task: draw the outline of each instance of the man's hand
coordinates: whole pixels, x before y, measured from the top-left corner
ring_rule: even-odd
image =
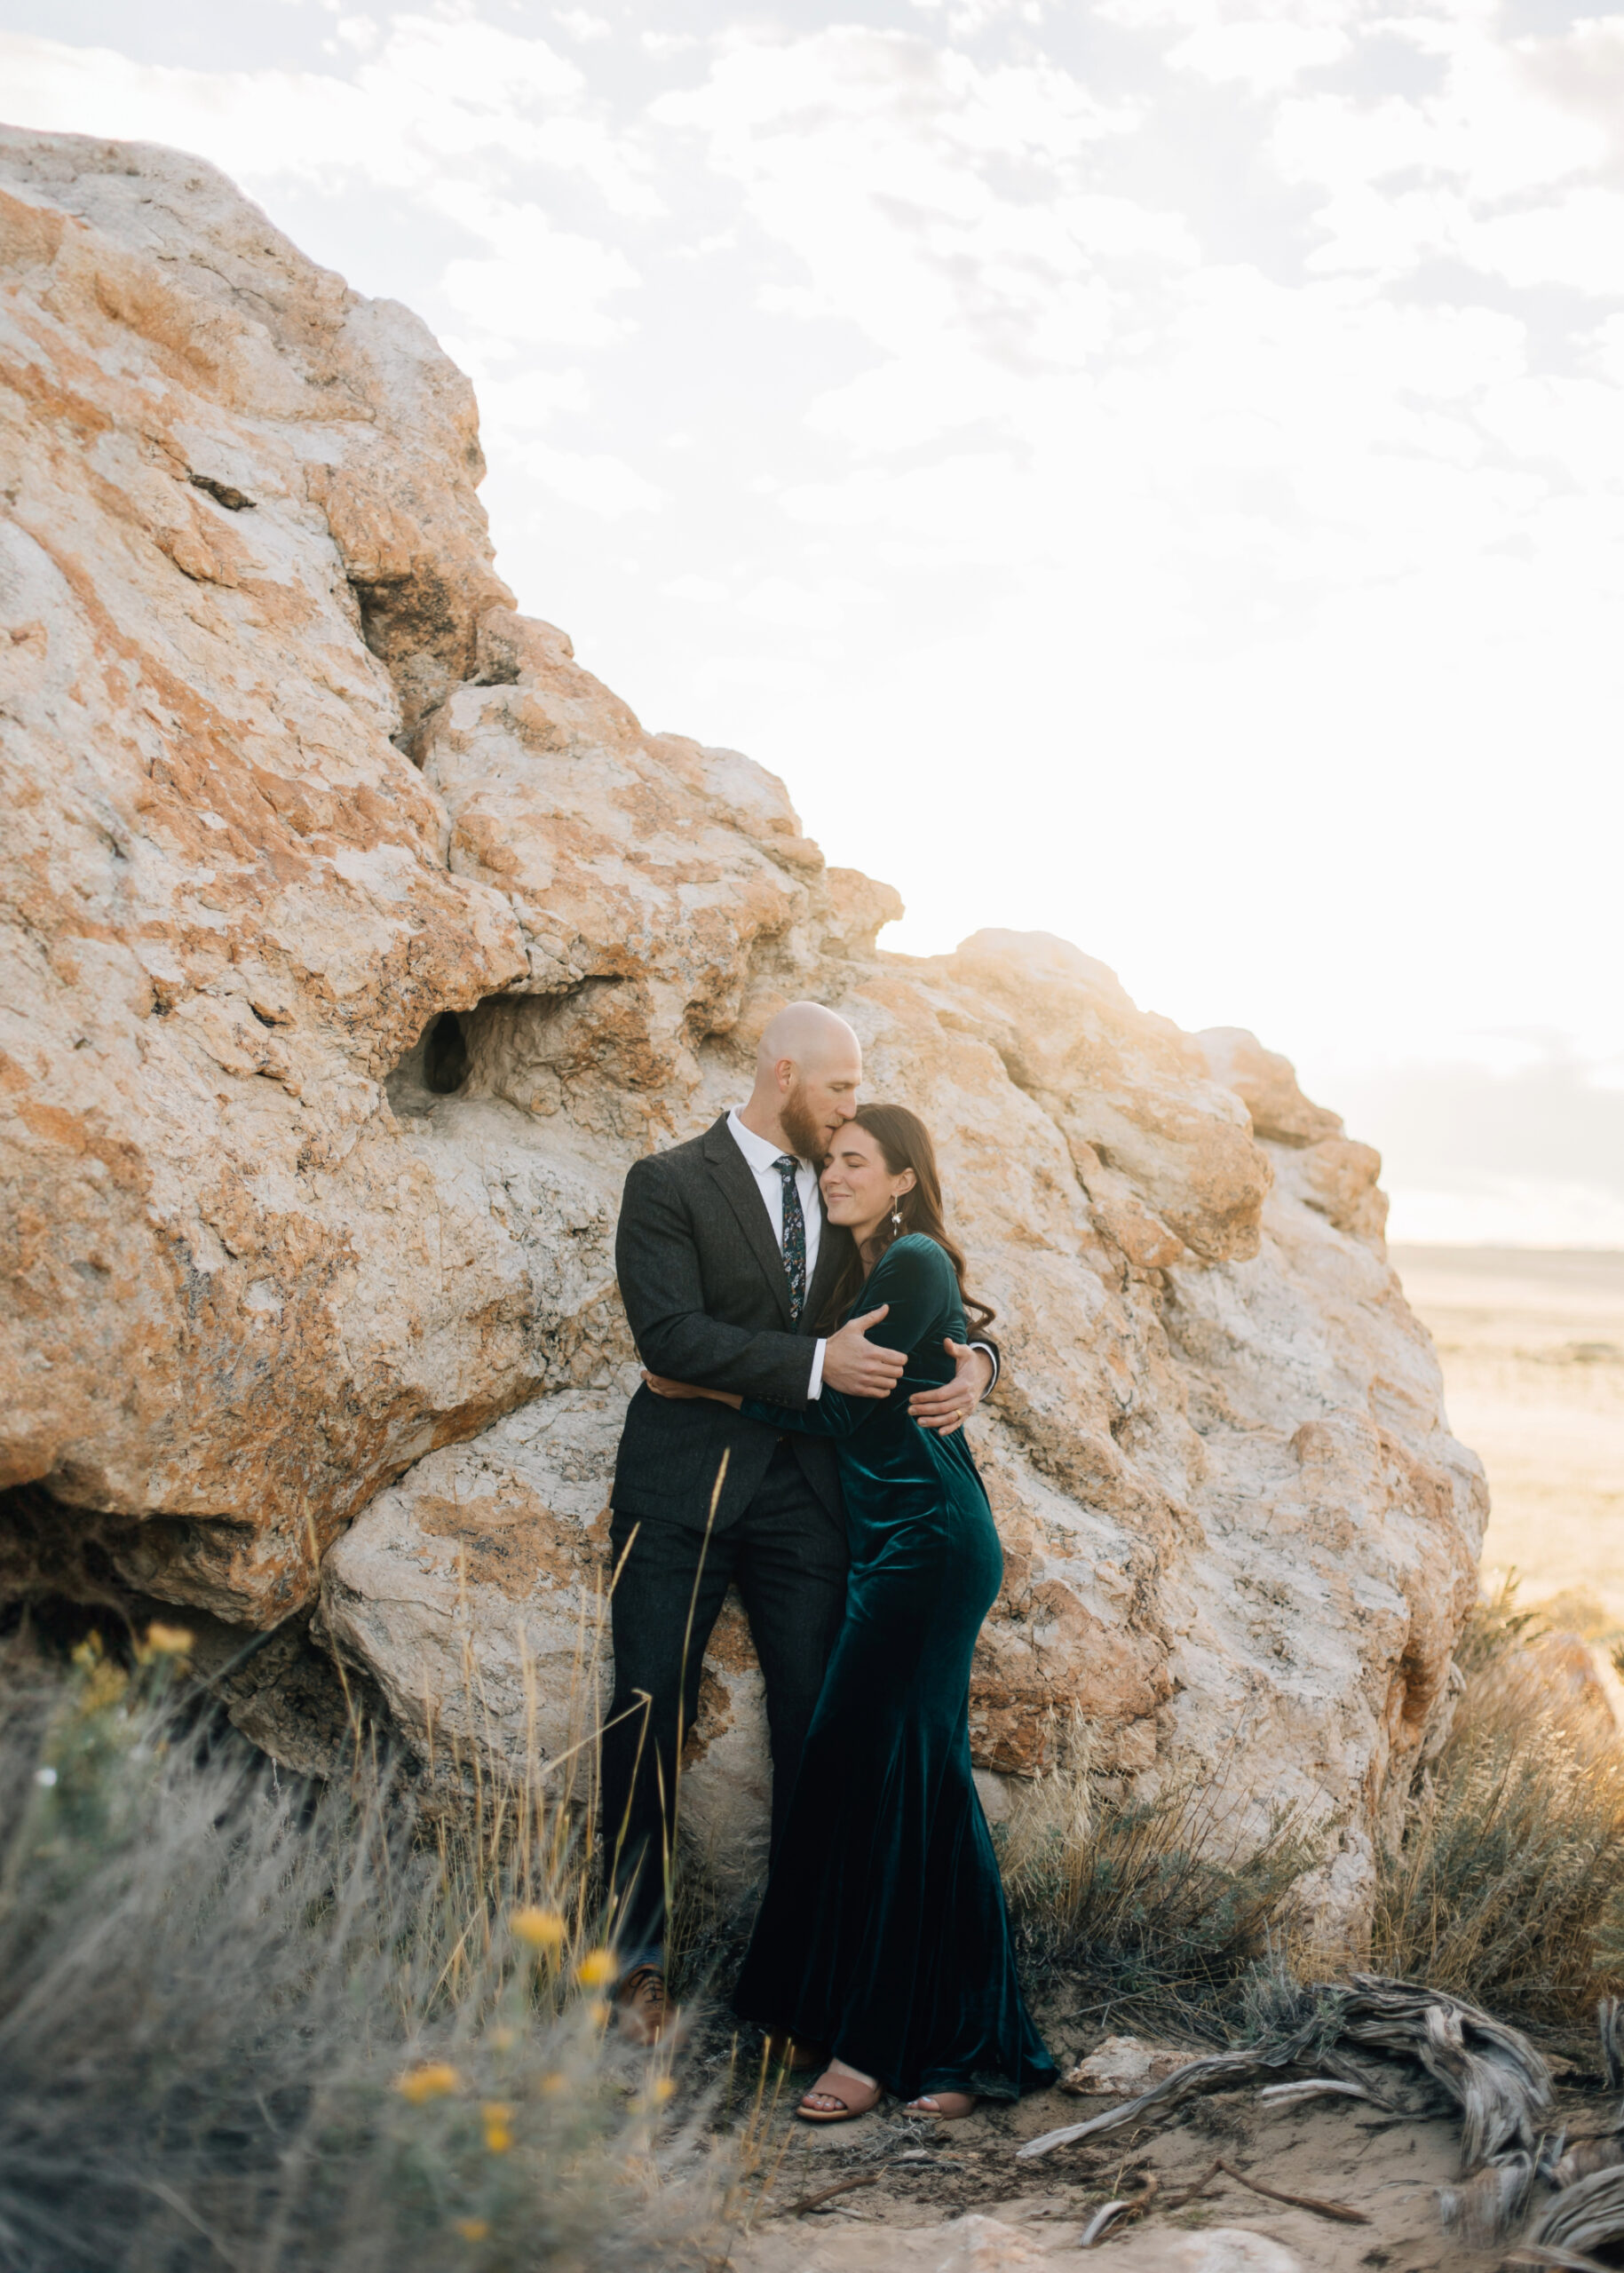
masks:
[[[992,1364],[985,1350],[958,1344],[947,1338],[943,1346],[955,1360],[955,1380],[937,1389],[915,1393],[909,1400],[908,1410],[911,1417],[922,1426],[946,1436],[955,1432],[978,1405],[994,1378]]]
[[[852,1319],[826,1341],[822,1377],[824,1385],[845,1394],[872,1398],[885,1398],[906,1369],[906,1353],[870,1342],[866,1337],[867,1329],[887,1316],[889,1305],[883,1305],[873,1311]]]

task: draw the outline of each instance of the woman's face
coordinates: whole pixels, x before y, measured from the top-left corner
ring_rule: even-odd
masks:
[[[894,1175],[888,1168],[876,1139],[859,1121],[846,1121],[831,1140],[831,1149],[820,1181],[829,1221],[850,1228],[860,1237],[877,1227],[889,1212],[894,1197],[913,1188],[915,1179],[911,1168]]]

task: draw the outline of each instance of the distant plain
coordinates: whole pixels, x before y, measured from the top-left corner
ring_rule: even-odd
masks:
[[[1452,1430],[1484,1459],[1493,1506],[1482,1557],[1485,1575],[1516,1570],[1521,1602],[1529,1606],[1565,1595],[1593,1596],[1615,1627],[1624,1627],[1624,1251],[1396,1246],[1390,1251],[1409,1300],[1438,1344]]]

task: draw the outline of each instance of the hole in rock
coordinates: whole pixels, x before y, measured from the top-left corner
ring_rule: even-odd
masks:
[[[448,1011],[440,1014],[427,1029],[424,1042],[424,1086],[433,1095],[451,1095],[460,1089],[466,1080],[469,1065],[469,1050],[461,1019],[456,1013]]]
[[[453,1120],[465,1104],[499,1103],[543,1118],[566,1106],[581,1084],[596,1093],[635,1089],[645,1077],[646,1038],[634,1007],[628,1015],[619,978],[594,976],[553,995],[488,995],[466,1010],[440,1012],[429,1019],[416,1043],[386,1078],[387,1095],[397,1116],[434,1123],[440,1099],[456,1098]]]

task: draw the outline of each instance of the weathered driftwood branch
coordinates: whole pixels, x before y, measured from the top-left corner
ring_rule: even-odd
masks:
[[[1559,2190],[1534,2218],[1525,2238],[1525,2244],[1582,2254],[1624,2240],[1624,2168],[1612,2167],[1597,2171]]]
[[[1137,2122],[1149,2113],[1161,2113],[1202,2092],[1248,2080],[1261,2069],[1293,2064],[1308,2047],[1313,2031],[1303,2030],[1278,2045],[1212,2055],[1187,2063],[1136,2098],[1079,2123],[1064,2126],[1024,2143],[1017,2151],[1017,2159],[1032,2159],[1086,2137],[1104,2135]]]
[[[1242,2186],[1259,2195],[1314,2214],[1338,2222],[1365,2224],[1374,2222],[1367,2214],[1350,2206],[1329,2198],[1301,2195],[1280,2190],[1250,2176],[1225,2159],[1220,2159],[1219,2167]]]
[[[1194,2095],[1245,2081],[1261,2071],[1311,2063],[1319,2068],[1342,2064],[1334,2048],[1340,2043],[1411,2062],[1443,2090],[1461,2111],[1462,2175],[1513,2151],[1536,2156],[1544,2142],[1541,2118],[1551,2103],[1550,2077],[1545,2062],[1524,2035],[1473,2006],[1439,1992],[1374,1976],[1359,1975],[1347,1988],[1326,1989],[1324,2008],[1295,2031],[1274,2043],[1195,2059],[1136,2098],[1077,2124],[1066,2126],[1023,2144],[1017,2158],[1033,2159],[1063,2146],[1121,2130],[1152,2116],[1161,2116]],[[1327,2079],[1312,2076],[1303,2080],[1324,2089]]]

